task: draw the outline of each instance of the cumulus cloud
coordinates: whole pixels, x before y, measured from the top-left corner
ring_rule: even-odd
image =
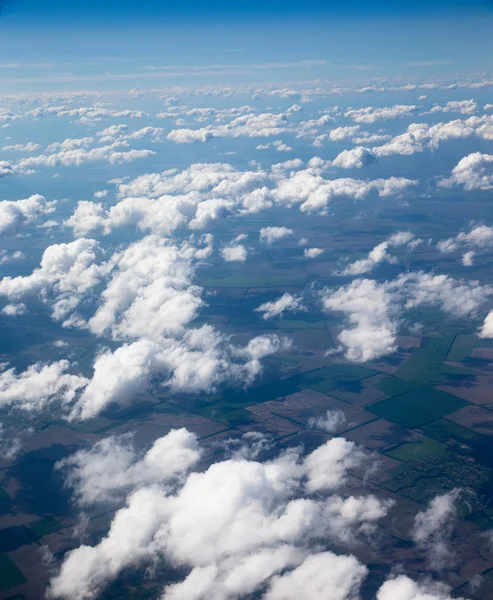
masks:
[[[66,373],[70,366],[67,360],[62,360],[49,364],[35,363],[19,374],[12,368],[4,370],[0,373],[0,405],[14,406],[29,411],[40,410],[50,403],[57,401],[67,404],[73,400],[77,392],[89,383],[86,378]]]
[[[35,156],[22,159],[18,161],[15,168],[22,172],[31,170],[40,167],[77,166],[89,162],[94,162],[105,161],[111,164],[122,164],[130,162],[137,159],[146,158],[155,154],[155,152],[150,150],[142,150],[132,149],[124,151],[117,150],[118,144],[92,148],[88,150],[81,148],[60,151],[53,154]]]
[[[246,247],[241,244],[236,245],[228,246],[221,250],[221,254],[226,262],[245,262],[248,254]]]
[[[412,533],[412,538],[415,543],[427,553],[429,563],[431,568],[438,570],[442,568],[451,561],[452,555],[447,545],[452,529],[452,521],[456,514],[456,503],[461,492],[461,489],[454,489],[445,494],[437,496],[431,500],[426,510],[418,512],[415,518]]]
[[[131,436],[109,437],[98,442],[89,449],[83,449],[57,463],[56,468],[61,469],[67,473],[65,484],[74,489],[78,503],[82,506],[103,502],[112,502],[125,496],[125,493],[136,487],[158,483],[163,484],[177,480],[177,476],[182,476],[200,460],[201,452],[196,435],[183,428],[174,430],[159,439],[144,453],[140,455],[133,446]]]
[[[452,600],[451,591],[449,587],[440,583],[432,582],[428,581],[423,583],[416,582],[404,575],[400,575],[385,582],[377,592],[377,600]],[[462,597],[456,600],[464,600]]]
[[[328,410],[324,417],[311,417],[308,421],[308,426],[320,429],[328,433],[336,433],[348,422],[343,411],[339,409]]]
[[[392,297],[387,290],[385,285],[368,279],[359,279],[354,281],[349,285],[328,293],[323,298],[323,305],[326,310],[340,311],[346,314],[350,327],[344,330],[338,335],[338,339],[346,349],[345,354],[349,360],[357,362],[366,362],[394,352],[396,348],[397,321]]]
[[[280,316],[285,312],[294,312],[307,310],[302,303],[302,298],[288,293],[286,293],[273,302],[265,302],[255,309],[257,312],[261,312],[264,319],[274,318],[275,317]]]
[[[482,338],[493,338],[493,311],[488,313],[478,334]]]
[[[13,168],[11,164],[5,161],[0,161],[0,178],[2,178],[12,174],[13,172]]]
[[[393,105],[395,106],[381,108],[367,107],[359,109],[351,109],[345,112],[345,116],[358,123],[374,123],[381,120],[389,120],[409,116],[416,112],[418,110],[418,106],[414,105]]]
[[[460,160],[458,164],[452,169],[452,173],[450,178],[443,179],[438,182],[439,186],[448,188],[455,185],[463,187],[466,191],[481,190],[489,190],[493,188],[493,155],[483,154],[479,152],[475,152],[468,155]]]
[[[268,245],[271,245],[275,242],[294,235],[293,230],[283,226],[279,227],[265,227],[261,228],[259,237],[261,242]]]
[[[314,248],[308,248],[304,249],[304,256],[308,258],[316,258],[322,254],[323,254],[324,250],[320,248],[312,247]]]
[[[399,232],[392,235],[386,240],[378,245],[370,251],[367,258],[361,259],[354,262],[349,265],[342,271],[341,275],[359,275],[370,272],[379,264],[383,262],[395,263],[398,260],[387,252],[389,248],[405,245],[409,247],[412,243],[417,241],[412,233],[408,232]]]
[[[46,201],[43,196],[37,194],[29,197],[30,198],[14,201],[0,201],[0,235],[11,235],[19,233],[23,227],[32,223],[39,217],[50,213],[55,210],[55,201]]]
[[[348,150],[342,151],[334,160],[332,164],[333,166],[347,169],[354,168],[361,168],[376,162],[377,160],[374,154],[367,148],[359,146]]]
[[[287,116],[283,114],[264,113],[259,115],[251,114],[243,115],[236,118],[224,125],[211,125],[198,129],[181,128],[172,130],[167,136],[168,140],[178,143],[206,142],[212,139],[226,137],[264,137],[278,135],[287,131]]]
[[[438,250],[442,253],[449,253],[465,247],[479,250],[493,247],[493,227],[482,225],[476,225],[471,228],[469,232],[460,232],[457,236],[443,240],[437,243]],[[472,261],[475,252],[470,253],[468,253]]]
[[[103,252],[95,240],[82,238],[67,244],[57,244],[50,246],[44,251],[41,261],[40,267],[27,276],[5,277],[0,280],[0,295],[6,296],[9,300],[18,301],[31,296],[38,296],[43,300],[47,301],[51,294],[55,294],[55,301],[52,316],[56,319],[63,319],[76,308],[81,295],[91,289],[107,275],[113,266],[109,263],[97,264],[97,260],[101,258]]]
[[[446,275],[436,275],[420,272],[405,273],[392,280],[381,283],[368,279],[356,279],[350,284],[334,290],[325,290],[322,295],[322,304],[326,310],[341,312],[346,315],[347,325],[338,336],[347,357],[350,361],[360,362],[370,361],[395,351],[397,330],[404,311],[425,305],[438,307],[448,314],[456,318],[476,316],[479,309],[486,299],[493,294],[493,287],[480,285],[478,281],[470,281],[456,280]]]
[[[265,597],[273,600],[298,597],[301,591],[309,589],[311,598],[330,596],[347,600],[349,594],[356,593],[368,570],[353,557],[339,556],[330,552],[312,553],[308,547],[315,541],[337,540],[342,545],[358,536],[372,533],[377,522],[387,514],[392,503],[372,496],[343,496],[337,493],[351,471],[365,460],[365,456],[353,443],[341,438],[331,439],[306,457],[302,457],[299,450],[293,449],[265,463],[238,457],[213,464],[202,472],[185,473],[193,464],[195,453],[189,458],[189,438],[183,443],[184,432],[166,441],[168,453],[182,457],[185,448],[186,459],[174,467],[161,465],[161,459],[148,465],[148,454],[136,460],[123,457],[123,469],[117,468],[116,488],[120,489],[120,475],[140,463],[143,474],[131,475],[133,489],[127,497],[125,506],[116,512],[108,534],[95,546],[81,546],[66,555],[60,570],[51,581],[49,596],[77,599],[94,597],[125,568],[152,563],[156,555],[162,555],[172,564],[188,572],[182,580],[165,587],[163,598],[170,600],[212,597],[232,600],[267,588]],[[76,474],[71,483],[78,489],[95,475],[90,468],[88,478],[81,477],[80,464],[87,465],[87,456],[81,461],[79,456],[72,465]],[[171,488],[167,469],[172,469],[172,477],[178,475],[181,468],[182,478]],[[98,472],[97,479],[104,489],[105,484]],[[150,452],[163,443],[158,439]],[[295,592],[286,597],[286,589]],[[104,447],[104,461],[109,452]],[[170,458],[163,454],[164,463]]]
[[[84,201],[79,202],[75,211],[65,224],[73,229],[76,236],[85,236],[95,229],[107,234],[116,228],[133,225],[142,230],[167,235],[183,227],[198,230],[206,228],[212,221],[232,215],[242,215],[259,212],[275,205],[288,206],[300,205],[300,210],[304,212],[324,211],[329,203],[335,200],[348,199],[362,200],[373,192],[382,197],[398,196],[417,183],[408,179],[393,177],[388,179],[362,180],[347,178],[328,180],[323,177],[323,171],[331,162],[314,159],[310,160],[308,169],[298,170],[303,164],[301,160],[295,159],[271,166],[270,172],[260,169],[241,171],[228,164],[221,163],[207,164],[194,164],[182,171],[172,170],[142,176],[128,183],[120,183],[118,190],[119,202],[110,208],[105,208],[101,203]]]

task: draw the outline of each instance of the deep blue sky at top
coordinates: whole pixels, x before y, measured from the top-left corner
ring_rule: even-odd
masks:
[[[0,84],[6,91],[36,88],[57,89],[128,88],[134,85],[153,86],[252,81],[277,81],[322,78],[345,79],[389,75],[426,75],[493,70],[493,0],[176,0],[4,0],[0,21]],[[105,74],[114,75],[113,80],[99,81]],[[258,67],[271,62],[271,67]]]

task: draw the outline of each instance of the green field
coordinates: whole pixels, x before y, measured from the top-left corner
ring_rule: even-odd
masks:
[[[462,443],[466,443],[471,440],[481,437],[481,435],[461,425],[446,419],[439,419],[426,425],[422,428],[425,435],[430,438],[441,442],[445,442],[451,439]]]
[[[34,534],[38,539],[44,536],[55,532],[62,528],[62,526],[55,518],[51,516],[47,516],[39,519],[30,523],[29,523],[28,527]]]
[[[421,351],[414,354],[402,365],[397,369],[394,375],[399,378],[415,383],[420,386],[435,385],[459,378],[465,378],[474,376],[473,372],[468,369],[445,364],[435,359],[430,358],[426,353]]]
[[[419,436],[421,437],[412,442],[408,442],[394,448],[385,453],[387,456],[406,462],[414,460],[425,459],[431,456],[444,453],[447,449],[444,445],[423,436]]]
[[[399,395],[412,390],[418,386],[411,382],[401,379],[397,377],[387,377],[375,385],[376,388],[379,389],[385,393],[385,395],[390,397]]]
[[[365,408],[369,411],[405,427],[412,428],[421,427],[457,410],[469,404],[469,402],[437,389],[429,387],[422,387],[409,391],[398,396],[380,401]]]
[[[26,582],[27,580],[10,556],[6,553],[0,553],[0,591],[5,591],[13,587]]]
[[[447,361],[455,362],[459,362],[467,359],[470,355],[475,346],[476,342],[478,338],[476,336],[468,334],[458,334],[446,358]]]

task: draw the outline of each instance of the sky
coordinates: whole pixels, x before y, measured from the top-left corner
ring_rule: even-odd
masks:
[[[197,83],[258,82],[309,79],[344,79],[401,75],[411,77],[490,70],[492,51],[493,2],[484,0],[444,2],[437,0],[430,2],[365,2],[361,0],[345,3],[331,1],[291,2],[225,2],[221,0],[206,3],[192,0],[187,3],[147,1],[62,2],[55,0],[40,3],[33,0],[6,0],[0,19],[0,80],[4,90],[119,89],[172,85],[193,85]]]

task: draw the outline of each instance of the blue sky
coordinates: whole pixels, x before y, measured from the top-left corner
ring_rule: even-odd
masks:
[[[180,84],[277,81],[322,78],[339,79],[404,75],[425,77],[434,74],[491,70],[493,3],[482,0],[445,2],[441,0],[404,2],[354,0],[346,3],[317,0],[302,3],[282,0],[235,2],[220,0],[174,2],[111,0],[79,2],[7,0],[0,21],[0,82],[6,91],[30,89],[116,89],[137,86]]]

